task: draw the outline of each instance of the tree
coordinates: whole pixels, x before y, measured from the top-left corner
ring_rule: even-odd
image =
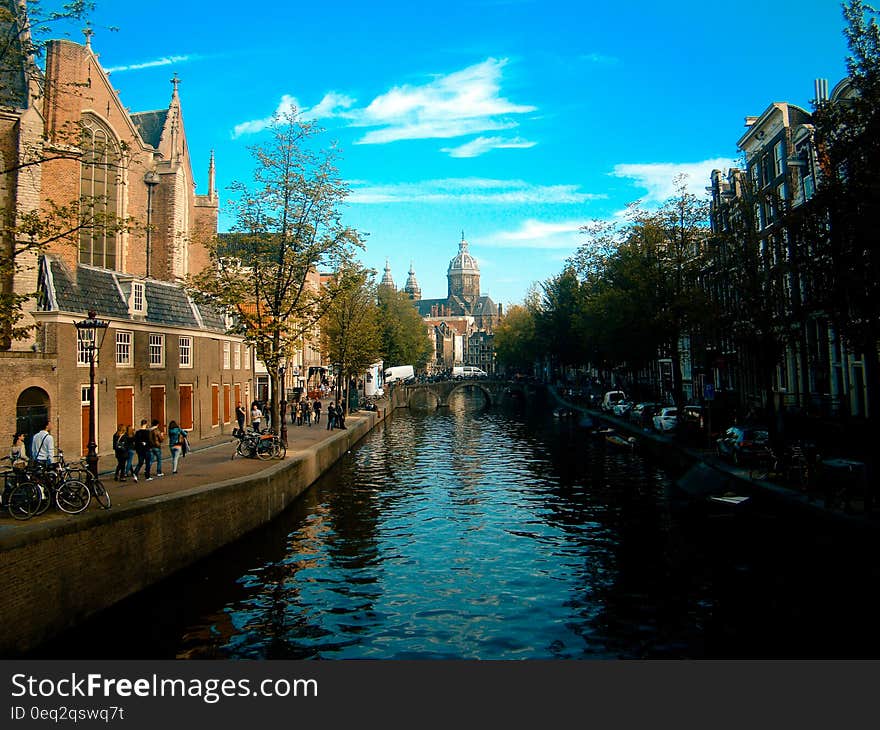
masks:
[[[376,301],[376,288],[371,279],[372,273],[356,263],[345,263],[335,275],[337,293],[321,321],[322,348],[331,362],[338,366],[341,381],[344,385],[342,400],[343,408],[347,408],[348,400],[347,385],[351,379],[362,373],[380,358],[381,344],[378,307]]]
[[[849,0],[842,6],[846,25],[844,31],[850,51],[847,61],[849,90],[830,100],[817,100],[814,116],[815,140],[822,172],[815,196],[810,202],[810,234],[813,239],[813,266],[810,272],[817,306],[823,308],[848,347],[863,356],[870,415],[875,420],[880,412],[880,362],[877,357],[880,338],[880,254],[874,217],[880,205],[880,183],[876,174],[880,166],[880,30],[877,23],[878,11],[861,0]]]
[[[386,367],[401,365],[412,365],[417,370],[423,370],[433,355],[433,348],[427,334],[426,324],[419,315],[412,301],[406,293],[387,286],[378,286],[378,302],[382,349],[382,358]]]
[[[321,288],[317,273],[320,268],[337,270],[349,261],[355,248],[363,245],[361,234],[341,222],[340,207],[349,190],[334,165],[337,157],[335,148],[321,149],[316,146],[320,130],[313,123],[302,121],[295,110],[272,119],[270,140],[250,148],[256,164],[252,184],[233,182],[233,235],[210,242],[208,248],[212,265],[190,279],[190,289],[234,315],[237,329],[254,348],[257,356],[265,365],[271,379],[273,394],[280,392],[279,368],[293,355],[305,335],[310,334],[341,289],[334,281]],[[272,423],[279,423],[279,401],[272,395]]]
[[[506,369],[531,373],[535,362],[539,359],[541,352],[538,344],[535,312],[526,305],[513,305],[507,309],[506,313],[494,332],[494,349],[498,363]]]

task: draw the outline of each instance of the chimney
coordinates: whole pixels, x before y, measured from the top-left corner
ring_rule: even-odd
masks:
[[[828,100],[828,83],[827,79],[816,78],[814,81],[815,104],[819,104]]]

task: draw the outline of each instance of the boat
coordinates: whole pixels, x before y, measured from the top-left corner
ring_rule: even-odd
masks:
[[[576,415],[574,409],[564,407],[560,407],[553,410],[553,416],[556,418],[568,418],[572,417]]]
[[[613,431],[605,435],[605,442],[616,447],[631,449],[635,447],[636,439],[633,437],[626,438],[619,434]]]

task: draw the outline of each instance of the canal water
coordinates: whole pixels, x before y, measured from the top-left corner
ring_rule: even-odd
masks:
[[[672,487],[674,476],[636,452],[613,448],[536,404],[527,409],[485,409],[479,392],[459,391],[446,411],[401,411],[373,432],[275,522],[178,575],[104,613],[35,653],[39,657],[93,658],[402,659],[551,659],[755,657],[880,657],[876,616],[876,562],[871,550],[851,537],[769,513],[711,514],[680,503]]]

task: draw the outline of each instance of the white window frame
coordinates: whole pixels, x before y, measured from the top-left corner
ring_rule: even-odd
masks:
[[[142,282],[133,281],[132,284],[132,312],[135,314],[146,314],[146,299],[145,284]]]
[[[238,343],[234,343],[233,350],[233,369],[237,370],[241,370],[241,345]]]
[[[134,335],[133,331],[125,330],[117,330],[115,334],[115,353],[116,367],[125,368],[133,367],[133,351]],[[128,355],[124,359],[119,356],[124,353]]]
[[[230,370],[231,360],[231,343],[228,339],[223,342],[222,369],[226,370]]]
[[[785,144],[784,140],[779,140],[774,146],[774,177],[779,177],[783,172],[785,168]]]
[[[250,346],[245,346],[244,357],[244,369],[249,370],[251,366]]]
[[[81,330],[77,328],[76,332],[77,338],[77,367],[88,367],[90,363],[89,355],[90,343],[94,343],[95,339],[95,331],[88,329]],[[98,363],[98,352],[95,350],[94,359],[96,366]]]
[[[193,368],[193,336],[179,336],[179,368]],[[186,358],[184,357],[184,353],[186,353]]]
[[[165,335],[160,333],[149,333],[149,345],[148,349],[149,355],[149,368],[165,368]]]

